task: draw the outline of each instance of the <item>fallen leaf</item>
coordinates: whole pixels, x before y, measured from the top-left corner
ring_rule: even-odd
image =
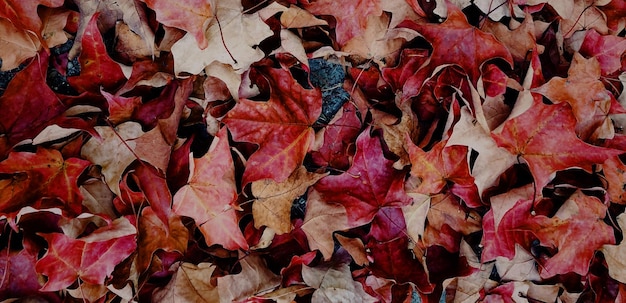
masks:
[[[264,39],[273,35],[273,31],[262,20],[257,13],[248,14],[244,12],[240,2],[235,3],[225,0],[215,0],[214,10],[215,14],[205,32],[208,47],[203,48],[192,34],[188,33],[171,47],[171,51],[174,57],[174,67],[176,76],[182,73],[198,74],[207,66],[216,61],[232,65],[235,70],[242,74],[254,63],[264,58],[264,53],[256,46]]]
[[[476,123],[474,118],[467,107],[461,108],[461,115],[460,119],[454,127],[452,134],[448,140],[447,145],[460,145],[465,146],[479,153],[474,163],[471,172],[480,195],[488,188],[494,185],[502,173],[517,162],[517,158],[506,150],[504,148],[498,147],[496,142],[484,128],[480,124]]]
[[[456,64],[462,67],[474,85],[477,81],[481,73],[480,69],[482,64],[491,59],[500,58],[513,65],[511,54],[502,43],[495,39],[493,35],[482,32],[469,24],[465,16],[459,9],[452,4],[448,4],[448,17],[442,24],[420,24],[412,22],[403,23],[400,25],[415,30],[427,40],[433,47],[428,70],[432,72],[436,68],[445,64]],[[466,47],[460,48],[450,48],[449,45],[463,45]]]
[[[599,80],[601,76],[601,71],[599,62],[595,58],[586,59],[576,52],[572,61],[567,78],[554,77],[547,83],[531,91],[544,95],[554,103],[566,102],[571,105],[572,109],[577,121],[576,128],[576,134],[582,139],[590,138],[592,134],[596,133],[603,128],[602,124],[608,124],[608,129],[613,130],[612,123],[608,115],[611,105],[611,94],[605,88],[603,83]],[[604,138],[611,138],[614,133],[600,133],[595,137]]]
[[[170,27],[175,27],[186,31],[195,39],[200,49],[205,49],[209,44],[209,40],[206,35],[207,30],[211,21],[215,18],[214,11],[218,11],[219,7],[214,4],[220,0],[210,1],[186,0],[178,2],[174,4],[168,1],[158,0],[140,0],[146,3],[148,7],[155,11],[157,20],[163,24]],[[226,21],[232,21],[227,19]]]
[[[308,0],[303,7],[311,13],[317,15],[333,15],[337,21],[336,30],[337,43],[342,46],[355,37],[362,36],[367,25],[368,19],[370,15],[375,16],[381,16],[382,12],[380,1],[365,1],[361,0],[357,1],[344,1],[338,2],[330,0],[320,0],[310,3]]]
[[[139,0],[124,0],[105,2],[94,0],[73,1],[78,7],[80,13],[79,18],[74,45],[73,45],[69,52],[69,57],[74,58],[82,52],[82,38],[89,25],[94,15],[97,15],[98,22],[104,32],[114,28],[117,22],[121,19],[136,34],[140,36],[144,41],[146,47],[150,49],[153,55],[155,51],[154,46],[155,36],[150,26],[144,7]]]
[[[321,198],[328,203],[337,203],[345,207],[350,224],[361,225],[369,223],[381,208],[390,207],[401,207],[409,204],[410,198],[404,191],[404,174],[400,171],[393,168],[393,161],[384,157],[381,143],[379,138],[375,136],[370,136],[366,130],[356,140],[357,149],[352,166],[344,173],[340,175],[332,175],[324,177],[312,188],[319,193]]]
[[[178,253],[182,255],[186,251],[189,237],[189,232],[182,222],[181,217],[173,213],[168,215],[165,221],[159,217],[152,207],[144,207],[138,218],[137,255],[137,269],[139,273],[145,272],[149,267],[155,257],[156,252],[161,251]]]
[[[271,179],[280,183],[287,179],[292,172],[303,163],[306,153],[310,150],[315,139],[313,125],[321,111],[321,92],[316,89],[307,89],[301,86],[292,76],[288,70],[275,68],[268,66],[266,61],[264,65],[257,66],[254,70],[258,71],[259,81],[268,81],[271,88],[272,94],[269,101],[263,102],[241,99],[222,121],[227,125],[233,136],[234,140],[254,143],[259,145],[259,149],[248,159],[242,181],[244,185],[262,179]]]
[[[178,265],[174,274],[168,285],[154,292],[152,296],[152,300],[163,302],[198,302],[215,303],[220,302],[218,288],[210,282],[216,267],[210,263],[200,263],[197,265],[190,263],[184,262]]]
[[[252,206],[252,213],[255,220],[255,228],[266,226],[273,229],[278,235],[290,232],[293,227],[291,223],[291,210],[293,201],[305,193],[311,185],[326,175],[308,172],[305,167],[301,166],[292,173],[287,180],[280,183],[266,179],[252,182],[251,187],[253,196],[256,198]]]
[[[9,20],[0,18],[0,58],[2,59],[0,71],[7,71],[16,68],[26,60],[35,56],[39,51],[41,47],[41,43],[39,39],[31,33],[26,31],[22,31],[16,27]]]
[[[60,116],[67,109],[67,105],[54,93],[46,83],[45,77],[48,66],[48,62],[49,55],[45,52],[41,52],[38,59],[30,62],[27,67],[15,76],[6,89],[0,99],[0,106],[3,110],[0,114],[0,132],[6,135],[0,139],[0,158],[4,158],[12,147],[24,140],[33,138],[56,118]],[[28,86],[28,90],[23,89]]]
[[[33,205],[40,199],[60,199],[66,206],[69,211],[76,213],[80,213],[82,206],[82,197],[78,185],[78,179],[90,164],[89,162],[78,158],[72,158],[64,159],[60,152],[39,147],[35,153],[27,152],[11,152],[5,161],[0,162],[0,174],[6,174],[10,177],[3,180],[0,189],[4,194],[0,196],[0,212],[4,214],[14,213],[26,206]]]
[[[446,188],[452,193],[463,199],[466,204],[473,207],[481,205],[474,179],[469,173],[469,165],[467,159],[467,147],[458,145],[446,146],[446,142],[442,141],[438,143],[430,150],[426,152],[416,146],[407,139],[407,147],[409,156],[411,163],[411,176],[420,180],[421,182],[412,192],[428,195],[432,195],[440,193]]]
[[[238,225],[236,210],[237,191],[235,181],[234,166],[229,147],[226,128],[222,128],[214,139],[209,150],[203,157],[190,160],[190,175],[188,183],[175,193],[173,205],[173,211],[179,215],[193,218],[205,237],[206,244],[210,246],[216,244],[222,245],[226,249],[234,250],[241,249],[247,250],[249,246]]]
[[[626,272],[623,270],[626,266],[625,259],[626,261],[626,242],[622,241],[616,245],[609,244],[601,246],[601,250],[605,257],[607,263],[610,276],[615,279],[622,283],[626,283]],[[626,215],[620,214],[617,218],[617,222],[622,229],[626,224]]]
[[[310,267],[306,265],[302,265],[302,276],[305,283],[310,286],[316,289],[312,296],[311,301],[316,303],[327,302],[376,302],[376,300],[365,292],[362,285],[352,279],[348,263],[342,262],[319,265],[315,267]]]
[[[37,261],[36,268],[37,272],[47,276],[48,280],[41,289],[45,291],[54,291],[63,289],[71,285],[76,279],[93,284],[103,284],[106,277],[111,274],[115,266],[128,257],[136,248],[135,236],[136,231],[127,219],[120,217],[109,226],[102,228],[108,232],[101,231],[99,235],[97,230],[90,236],[84,238],[72,239],[61,233],[40,234],[48,242],[49,248],[45,255]],[[108,234],[116,229],[120,230],[121,234],[114,233]]]
[[[537,188],[542,188],[550,181],[552,173],[571,167],[579,167],[590,172],[592,164],[600,164],[606,159],[619,154],[620,151],[603,148],[585,143],[577,137],[574,131],[576,121],[569,105],[564,103],[552,105],[545,105],[541,103],[534,103],[530,108],[522,114],[504,123],[501,133],[492,133],[492,136],[499,146],[504,148],[512,154],[525,160],[534,178]]]
[[[103,39],[97,26],[98,14],[95,14],[89,22],[82,37],[82,50],[79,56],[80,68],[80,76],[67,77],[70,85],[81,93],[86,91],[94,93],[99,93],[101,89],[108,91],[113,91],[121,86],[126,79],[119,64],[111,59],[107,54]]]
[[[609,75],[621,69],[622,67],[621,59],[626,51],[626,38],[622,37],[609,35],[603,36],[596,31],[592,29],[586,32],[585,37],[579,51],[582,55],[589,58],[593,57],[597,59],[600,65],[602,75]]]
[[[45,0],[27,1],[7,0],[0,8],[0,18],[9,20],[17,27],[25,31],[39,35],[43,23],[37,13],[37,7],[40,5],[52,8],[62,6],[65,1],[59,0]]]
[[[349,222],[346,209],[342,205],[335,203],[329,203],[322,200],[319,193],[315,191],[311,191],[308,195],[307,206],[303,224],[301,228],[307,236],[309,247],[313,250],[319,250],[327,261],[333,254],[335,246],[333,236],[333,232],[345,230],[357,226]]]
[[[270,271],[261,257],[257,255],[251,254],[240,258],[241,272],[237,274],[224,276],[217,279],[218,291],[220,298],[220,302],[224,303],[237,301],[241,301],[271,290],[279,285],[280,281],[279,277]]]

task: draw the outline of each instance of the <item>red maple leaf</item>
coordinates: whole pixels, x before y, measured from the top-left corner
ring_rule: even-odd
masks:
[[[259,149],[248,159],[243,177],[243,185],[257,180],[269,178],[279,183],[287,179],[294,170],[301,165],[307,152],[310,150],[315,138],[312,126],[321,112],[321,92],[316,89],[305,89],[294,79],[289,70],[271,67],[270,61],[266,61],[252,68],[257,72],[257,81],[267,81],[271,89],[270,98],[267,102],[263,102],[241,99],[222,121],[227,125],[232,134],[234,140],[255,143],[259,145]]]
[[[407,138],[407,145],[410,159],[412,166],[410,175],[422,181],[413,191],[417,193],[428,195],[440,194],[448,185],[451,192],[464,200],[466,204],[472,207],[476,207],[482,205],[478,196],[478,190],[474,182],[474,178],[470,174],[468,160],[467,161],[468,147],[457,145],[446,147],[446,141],[441,141],[434,146],[427,152],[416,146]]]
[[[511,153],[518,156],[526,162],[535,180],[536,188],[543,188],[550,180],[553,173],[571,167],[579,167],[590,172],[593,165],[603,163],[606,159],[619,155],[621,151],[590,145],[579,139],[574,131],[576,120],[568,103],[563,103],[552,105],[546,105],[540,102],[535,102],[529,109],[522,114],[505,122],[501,133],[491,133],[498,146],[506,149]]]
[[[93,284],[103,284],[106,277],[112,273],[116,265],[128,257],[136,248],[136,231],[126,218],[121,218],[83,238],[74,239],[60,233],[40,234],[48,243],[48,249],[45,255],[37,262],[36,267],[37,272],[47,276],[48,280],[42,288],[43,291],[57,291],[68,287],[78,278],[82,281]]]
[[[620,70],[622,67],[622,58],[626,50],[626,38],[618,36],[609,35],[603,36],[596,31],[591,29],[587,31],[579,52],[586,57],[595,57],[599,61],[602,73],[602,75],[606,76]]]
[[[68,77],[68,80],[72,87],[81,93],[86,91],[98,94],[102,88],[107,91],[113,91],[121,86],[126,79],[119,64],[114,61],[109,57],[103,40],[97,25],[99,12],[92,17],[87,26],[82,38],[82,50],[79,56],[80,67],[81,71],[79,76]]]
[[[540,245],[546,248],[550,252],[546,255],[537,256],[541,264],[540,271],[542,278],[547,278],[572,272],[582,275],[587,275],[590,263],[596,250],[600,249],[604,244],[611,244],[615,242],[613,228],[601,221],[606,215],[607,207],[594,197],[585,195],[579,190],[572,195],[558,210],[555,215],[550,217],[545,214],[538,214],[532,210],[534,202],[532,199],[519,201],[503,215],[497,227],[492,226],[494,221],[493,212],[485,216],[483,244],[485,248],[482,257],[483,262],[491,260],[497,256],[502,256],[512,259],[515,254],[515,245],[519,245],[528,251],[532,248],[534,240],[538,240]]]
[[[4,194],[0,195],[0,213],[6,214],[18,211],[25,206],[33,206],[40,198],[51,199],[59,199],[66,204],[66,210],[70,210],[75,213],[80,213],[82,200],[82,196],[78,187],[77,180],[84,170],[90,165],[89,161],[76,158],[63,159],[61,153],[55,150],[39,147],[35,153],[27,152],[12,152],[6,160],[0,162],[0,174],[7,174],[12,177],[0,181],[0,192]]]
[[[475,86],[481,74],[480,68],[484,62],[496,58],[501,58],[513,66],[512,56],[505,46],[500,43],[493,35],[483,32],[469,24],[465,16],[462,11],[452,4],[448,4],[448,17],[442,24],[419,24],[409,21],[401,23],[400,26],[410,28],[417,31],[433,46],[433,50],[428,67],[428,70],[432,72],[435,68],[445,64],[455,64],[461,66],[467,74]]]
[[[49,87],[46,83],[45,77],[47,73],[49,55],[45,52],[41,52],[39,56],[36,60],[32,60],[28,66],[16,75],[0,98],[0,133],[5,135],[0,137],[0,158],[4,158],[9,149],[23,140],[33,138],[39,133],[56,117],[62,114],[65,110],[66,106]]]
[[[325,202],[342,204],[345,208],[350,222],[356,225],[362,225],[370,222],[382,207],[400,207],[408,204],[411,200],[404,191],[404,173],[393,168],[394,161],[385,158],[380,140],[377,136],[370,136],[368,131],[364,131],[356,140],[357,149],[352,166],[344,174],[327,176],[319,181],[314,187]]]
[[[370,252],[370,256],[374,261],[370,263],[369,268],[375,276],[396,280],[395,281],[400,284],[410,282],[414,283],[422,293],[429,293],[433,291],[434,285],[430,283],[428,276],[420,260],[417,259],[408,248],[409,242],[408,238],[405,236],[388,241],[381,242],[377,241],[371,241],[365,246]]]
[[[351,103],[346,103],[343,107],[341,118],[338,119],[325,127],[324,132],[324,143],[318,150],[311,152],[312,159],[314,164],[324,167],[330,167],[339,170],[345,170],[349,168],[350,164],[351,152],[353,152],[354,142],[359,134],[361,127],[361,121],[357,115],[357,108]]]

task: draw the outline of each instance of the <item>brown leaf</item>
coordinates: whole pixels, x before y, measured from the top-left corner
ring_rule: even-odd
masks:
[[[210,263],[200,263],[196,265],[192,263],[183,262],[178,265],[176,270],[169,283],[165,286],[157,290],[153,293],[152,300],[155,302],[170,302],[174,303],[193,302],[216,303],[220,302],[220,299],[217,287],[211,283],[212,275],[216,267]]]
[[[41,47],[41,43],[37,37],[28,32],[15,27],[9,20],[0,18],[0,57],[2,60],[0,71],[5,71],[13,69],[17,67],[27,59],[36,55]]]
[[[346,209],[340,204],[331,204],[323,201],[318,192],[313,191],[308,194],[307,207],[303,224],[301,229],[306,233],[309,245],[312,250],[319,249],[324,257],[327,261],[333,255],[334,247],[333,232],[338,231],[345,230],[355,226],[355,224],[349,224]]]
[[[291,207],[294,200],[305,193],[309,187],[327,174],[309,173],[303,165],[290,175],[288,179],[282,182],[278,183],[270,179],[266,179],[253,182],[251,186],[252,192],[256,199],[252,206],[252,211],[256,228],[263,226],[271,227],[278,235],[290,232],[293,228],[291,222]]]
[[[353,303],[362,302],[376,302],[376,300],[364,291],[362,284],[353,280],[348,262],[337,262],[336,263],[324,264],[315,267],[311,267],[304,265],[302,267],[302,276],[306,284],[316,289],[311,300],[314,303],[347,302]]]
[[[219,296],[222,303],[240,301],[260,294],[269,291],[280,285],[280,278],[269,270],[261,257],[253,254],[244,256],[240,255],[240,264],[242,268],[241,272],[237,274],[217,278]]]

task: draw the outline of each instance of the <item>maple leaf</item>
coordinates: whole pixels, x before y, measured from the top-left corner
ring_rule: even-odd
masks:
[[[179,28],[186,31],[195,38],[200,49],[204,49],[210,44],[205,34],[210,24],[214,17],[213,9],[217,10],[213,3],[219,1],[186,0],[182,1],[177,1],[175,4],[168,1],[160,0],[140,0],[147,4],[152,9],[156,12],[156,17],[158,21],[167,26]]]
[[[136,148],[136,143],[131,140],[141,137],[143,133],[139,124],[135,122],[126,122],[119,125],[114,129],[108,126],[96,126],[95,129],[100,138],[93,138],[85,143],[81,150],[81,156],[89,161],[102,167],[102,173],[108,186],[117,196],[121,196],[120,186],[119,184],[122,179],[122,176],[127,167],[136,159],[132,149]],[[127,144],[130,148],[126,147]]]
[[[4,298],[21,298],[37,294],[41,286],[35,270],[35,264],[37,260],[37,256],[32,254],[28,249],[24,249],[17,251],[8,248],[3,249],[0,255],[0,268],[2,268],[3,278],[3,282],[0,288],[0,295]]]
[[[551,6],[553,6],[562,19],[559,25],[564,38],[570,38],[576,31],[588,29],[594,29],[602,33],[608,33],[608,28],[603,13],[596,5],[596,0],[575,0],[570,3],[565,3],[558,1],[550,1]]]
[[[395,31],[388,28],[390,18],[386,13],[379,16],[372,15],[368,16],[365,28],[362,34],[356,36],[343,45],[342,51],[357,55],[365,59],[371,59],[383,67],[386,63],[393,62],[393,57],[395,57],[395,53],[399,51],[403,43],[407,40],[411,40],[415,35],[411,36],[398,30]],[[405,34],[403,37],[401,34]]]
[[[125,24],[136,34],[143,40],[142,48],[146,47],[151,55],[154,55],[155,48],[154,45],[155,36],[150,26],[144,7],[139,0],[124,0],[103,2],[95,0],[82,0],[78,1],[74,1],[80,13],[74,43],[68,54],[68,58],[75,58],[82,50],[82,38],[89,25],[94,16],[97,14],[98,24],[104,33],[116,27],[117,22],[121,20]]]
[[[208,47],[203,48],[197,44],[196,39],[192,33],[188,33],[171,47],[171,51],[174,58],[175,75],[185,72],[192,74],[198,74],[207,66],[216,61],[231,65],[239,74],[249,69],[250,65],[264,58],[265,54],[257,46],[264,39],[273,35],[273,31],[265,24],[257,13],[249,14],[244,12],[240,1],[216,0],[214,6],[215,15],[212,19],[205,33]]]
[[[268,66],[268,61],[254,69],[259,72],[259,81],[268,81],[271,88],[271,93],[269,101],[263,102],[241,99],[222,121],[227,125],[233,136],[234,140],[254,143],[259,145],[259,149],[248,159],[243,177],[243,184],[263,179],[271,179],[277,182],[283,182],[298,167],[302,164],[306,153],[310,150],[315,139],[314,131],[312,126],[317,119],[321,112],[321,92],[316,89],[305,89],[294,79],[288,70]]]
[[[41,33],[43,41],[45,41],[46,46],[50,48],[61,45],[67,42],[68,38],[64,31],[68,18],[75,12],[64,8],[50,8],[44,7],[41,11],[41,18],[43,23]]]
[[[581,275],[586,275],[595,250],[599,249],[605,244],[614,244],[615,240],[613,229],[602,221],[607,212],[607,208],[600,200],[595,197],[584,195],[579,189],[571,196],[557,212],[553,218],[538,216],[533,220],[533,224],[541,226],[541,228],[534,228],[536,234],[542,245],[549,247],[556,247],[558,252],[543,263],[540,273],[542,277],[546,278],[570,272],[574,272]]]
[[[523,187],[513,189],[490,198],[492,207],[483,217],[483,231],[484,235],[482,241],[484,248],[481,257],[483,262],[494,260],[498,257],[503,257],[509,259],[513,259],[516,252],[516,244],[525,249],[529,248],[534,238],[529,232],[525,230],[518,233],[510,232],[516,230],[518,224],[523,224],[516,219],[519,217],[526,217],[530,211],[527,201],[532,201],[534,188],[530,184]],[[540,198],[535,195],[536,199]]]
[[[207,245],[219,244],[229,250],[248,249],[248,245],[238,225],[236,211],[237,189],[235,184],[234,165],[230,152],[226,129],[222,128],[212,143],[207,153],[201,158],[190,160],[190,174],[188,184],[182,187],[174,196],[173,209],[179,215],[193,218],[204,235]]]
[[[0,18],[4,18],[9,20],[17,27],[23,30],[37,34],[41,39],[40,35],[42,27],[42,22],[37,13],[37,6],[42,5],[48,7],[58,7],[63,5],[64,1],[62,0],[41,0],[29,1],[7,0],[0,5]]]
[[[291,209],[294,200],[305,193],[309,187],[326,175],[318,174],[308,172],[305,167],[302,166],[291,174],[288,179],[280,183],[270,180],[263,180],[252,182],[251,188],[253,196],[256,198],[252,206],[252,212],[254,219],[256,228],[263,226],[271,227],[278,235],[290,232],[293,228],[291,222]]]
[[[166,170],[172,150],[172,146],[176,143],[176,134],[181,115],[187,98],[191,91],[191,81],[185,80],[181,82],[173,81],[164,89],[159,97],[152,100],[156,103],[175,103],[170,115],[161,119],[151,116],[149,123],[155,125],[153,129],[144,133],[140,124],[133,121],[124,122],[113,128],[109,126],[99,126],[93,127],[100,137],[91,139],[81,147],[81,156],[102,167],[102,172],[109,187],[117,196],[121,197],[119,186],[120,181],[128,166],[136,160],[144,161],[164,171]],[[141,116],[144,111],[138,110],[136,115]],[[148,111],[151,115],[153,112]]]
[[[147,207],[142,210],[138,220],[138,235],[137,264],[138,272],[142,273],[148,269],[157,251],[162,250],[168,252],[176,252],[182,254],[186,251],[189,237],[189,233],[187,229],[183,224],[180,217],[173,213],[168,214],[165,221],[159,217],[152,207]]]
[[[40,234],[48,243],[48,250],[44,256],[37,261],[36,268],[37,272],[47,276],[48,280],[42,288],[43,291],[54,291],[63,289],[71,285],[76,279],[93,284],[103,284],[106,277],[110,275],[116,265],[128,257],[136,248],[136,230],[125,217],[114,221],[109,225],[95,231],[88,236],[77,239],[73,239],[61,233]]]
[[[315,289],[312,296],[312,302],[376,302],[375,298],[365,292],[362,284],[353,280],[350,270],[348,260],[337,260],[329,264],[323,264],[312,267],[306,265],[302,265],[302,277],[304,282]]]
[[[349,168],[351,155],[350,150],[359,134],[361,129],[362,124],[357,115],[357,110],[352,103],[347,102],[343,105],[343,109],[335,117],[336,120],[333,121],[315,135],[318,138],[323,135],[323,144],[320,148],[315,147],[311,153],[312,161],[317,165],[324,167],[330,167],[339,170],[346,170]]]
[[[480,215],[475,211],[463,206],[458,199],[451,195],[439,194],[432,197],[430,201],[430,206],[426,218],[427,223],[424,234],[422,238],[425,246],[440,246],[451,252],[458,252],[460,243],[457,235],[467,236],[473,233],[481,230],[482,224]]]
[[[112,60],[107,54],[105,45],[97,25],[98,14],[95,14],[89,22],[82,37],[82,50],[79,59],[81,69],[80,76],[68,77],[68,80],[72,87],[81,92],[87,91],[96,93],[100,92],[101,87],[107,91],[112,91],[118,88],[126,79],[119,64]]]
[[[126,97],[114,95],[102,90],[100,92],[107,102],[109,115],[108,119],[115,125],[120,124],[129,120],[133,115],[133,111],[141,105],[141,97],[134,96],[132,97]]]
[[[218,290],[216,286],[211,283],[212,275],[216,267],[210,263],[200,263],[197,265],[190,263],[184,262],[176,266],[175,272],[168,284],[162,288],[155,291],[152,297],[153,301],[165,302],[197,302],[216,303],[220,302]]]
[[[325,202],[317,191],[310,191],[308,195],[306,211],[303,224],[301,228],[306,235],[309,246],[312,250],[319,250],[323,255],[325,260],[329,260],[333,254],[335,246],[333,235],[336,231],[346,230],[350,228],[357,227],[358,225],[351,223],[348,219],[346,208],[337,203],[331,203]]]
[[[23,70],[16,75],[0,98],[0,107],[2,110],[0,113],[0,133],[4,134],[0,139],[0,158],[4,158],[9,150],[16,144],[26,139],[32,139],[48,125],[55,118],[59,116],[66,110],[66,106],[46,84],[45,77],[48,65],[48,54],[42,51],[39,56],[38,60],[34,60]],[[25,91],[25,87],[30,88]]]
[[[587,57],[595,57],[600,64],[602,75],[606,76],[621,69],[622,67],[621,59],[626,49],[626,38],[617,36],[607,35],[605,36],[601,35],[596,31],[592,29],[587,31],[584,39],[579,51],[581,54]]]
[[[370,256],[373,260],[369,267],[374,275],[384,278],[392,279],[399,284],[410,282],[414,283],[421,292],[425,293],[429,293],[433,291],[434,285],[429,282],[428,275],[422,263],[408,248],[409,242],[408,238],[405,236],[388,241],[381,242],[377,241],[371,241],[366,245],[366,249],[370,252]]]
[[[361,36],[367,26],[368,18],[370,15],[379,16],[383,13],[380,0],[370,1],[365,0],[353,1],[318,0],[311,3],[308,1],[304,4],[304,8],[311,13],[318,15],[332,15],[338,21],[335,29],[337,42],[342,46],[355,37]]]
[[[385,159],[379,137],[369,135],[369,131],[364,131],[356,140],[356,152],[352,166],[344,174],[328,176],[322,179],[313,187],[320,195],[324,201],[341,204],[345,206],[350,224],[361,225],[369,223],[380,209],[384,207],[400,207],[406,205],[411,201],[404,191],[404,173],[393,168],[394,161]]]
[[[68,210],[80,214],[82,197],[78,187],[77,180],[90,163],[82,159],[76,158],[63,159],[60,151],[38,147],[36,153],[26,152],[13,152],[9,154],[8,158],[0,163],[0,174],[8,174],[13,177],[4,180],[0,186],[3,194],[0,198],[0,213],[14,213],[24,206],[28,206],[42,198],[62,200],[66,205]]]
[[[467,147],[458,145],[450,146],[446,146],[446,141],[442,141],[438,143],[430,150],[426,152],[414,145],[411,141],[407,139],[407,149],[412,166],[410,175],[422,181],[412,192],[428,195],[439,194],[451,181],[450,191],[464,200],[467,205],[474,206],[480,206],[477,189],[474,183],[474,178],[470,175],[467,157]]]
[[[540,270],[541,278],[547,278],[572,272],[585,276],[588,272],[590,263],[596,250],[601,248],[605,244],[611,244],[615,242],[613,229],[601,220],[606,216],[607,207],[594,197],[584,195],[579,189],[560,207],[553,217],[539,214],[533,215],[531,211],[533,200],[520,200],[508,211],[504,215],[497,228],[496,235],[485,233],[485,251],[483,255],[483,261],[490,259],[492,248],[505,246],[509,251],[501,255],[512,259],[516,244],[529,251],[532,240],[537,238],[542,246],[555,250],[556,252],[542,260]],[[484,219],[490,225],[491,218],[489,214]],[[491,226],[484,225],[485,230],[492,230]],[[502,252],[502,248],[497,248]]]
[[[600,8],[606,17],[607,21],[607,25],[613,33],[617,33],[622,31],[626,25],[626,5],[623,1],[617,0],[612,0],[607,4],[600,7]]]
[[[452,134],[448,140],[447,145],[461,145],[466,146],[479,153],[473,164],[471,173],[480,195],[488,188],[493,185],[500,176],[503,173],[517,161],[516,157],[503,148],[497,146],[496,141],[491,137],[490,133],[478,124],[467,107],[461,108],[461,116],[459,120],[455,125],[453,129]]]
[[[537,44],[535,33],[535,26],[531,14],[526,14],[523,22],[517,27],[513,29],[510,29],[505,25],[499,22],[495,22],[488,19],[481,28],[484,32],[492,33],[499,41],[505,45],[510,52],[513,58],[518,62],[525,60],[527,53],[536,48],[541,54],[544,50],[544,46]]]
[[[254,296],[260,293],[277,287],[280,283],[279,277],[269,270],[262,258],[258,255],[253,254],[242,256],[243,253],[240,253],[240,264],[242,269],[240,273],[217,278],[218,290],[220,297],[220,302],[238,302]]]
[[[512,154],[525,160],[534,178],[537,188],[543,188],[551,179],[550,175],[557,171],[572,167],[579,167],[589,172],[593,164],[599,164],[611,157],[618,155],[620,151],[595,146],[585,143],[577,137],[574,131],[576,121],[569,104],[564,103],[552,105],[545,105],[536,101],[529,109],[522,114],[505,122],[501,133],[491,133],[498,146],[505,148]]]
[[[29,32],[20,30],[12,23],[9,20],[0,18],[0,57],[2,60],[0,68],[0,71],[7,71],[16,68],[27,59],[35,56],[41,48],[41,43],[37,38]]]
[[[481,65],[488,60],[496,58],[501,58],[513,66],[512,56],[505,46],[495,39],[493,35],[481,31],[469,24],[464,14],[453,4],[448,4],[448,17],[442,24],[420,24],[412,22],[404,22],[399,25],[418,31],[433,47],[433,52],[430,57],[429,70],[431,72],[436,68],[445,64],[455,64],[461,66],[475,86],[481,73]],[[462,47],[448,47],[451,45],[464,46]]]
[[[547,83],[531,91],[544,95],[554,103],[566,102],[571,105],[573,113],[577,119],[576,132],[581,139],[589,138],[592,134],[600,129],[613,129],[611,120],[608,116],[612,101],[610,92],[606,90],[603,83],[599,80],[601,76],[601,71],[599,62],[595,58],[586,59],[576,52],[568,72],[568,78],[554,77]],[[612,137],[613,133],[600,133],[601,138],[608,138]],[[602,124],[609,124],[603,128]]]

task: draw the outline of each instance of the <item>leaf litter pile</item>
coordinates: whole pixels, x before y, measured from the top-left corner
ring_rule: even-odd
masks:
[[[0,224],[0,298],[52,302],[619,302],[626,301],[626,190],[626,72],[626,3],[622,0],[448,0],[341,0],[240,1],[234,0],[120,0],[116,1],[8,0],[0,4]]]

